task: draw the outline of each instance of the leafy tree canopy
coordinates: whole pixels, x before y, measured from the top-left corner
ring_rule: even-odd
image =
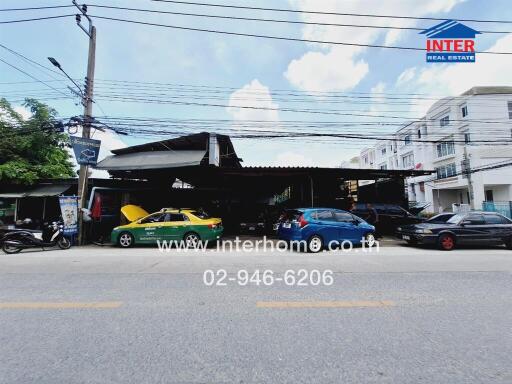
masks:
[[[32,115],[28,120],[24,120],[5,99],[0,99],[0,182],[9,182],[21,184],[31,184],[40,178],[65,178],[74,176],[73,168],[69,154],[66,150],[68,140],[66,135],[55,130],[54,123],[57,113],[54,109],[34,99],[26,99],[23,105],[30,110]]]

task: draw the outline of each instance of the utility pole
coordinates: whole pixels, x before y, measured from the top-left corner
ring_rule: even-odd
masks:
[[[93,93],[95,65],[96,37],[96,29],[92,22],[91,18],[87,14],[87,5],[79,6],[75,0],[71,1],[78,9],[83,16],[87,18],[89,25],[88,29],[81,25],[81,18],[80,14],[76,14],[76,21],[78,26],[88,35],[89,39],[87,74],[85,81],[85,91],[83,95],[84,115],[82,130],[82,138],[90,138],[90,132],[92,117]],[[88,165],[80,165],[78,184],[78,200],[79,204],[78,225],[79,230],[78,235],[78,241],[79,245],[83,244],[85,240],[85,233],[83,223],[83,213],[82,208],[86,208],[88,185]]]
[[[467,145],[465,142],[464,147],[463,159],[464,169],[464,173],[467,179],[470,209],[473,210],[474,208],[474,193],[472,181],[471,177],[470,160],[467,151]]]

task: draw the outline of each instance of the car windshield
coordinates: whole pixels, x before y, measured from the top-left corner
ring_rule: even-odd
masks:
[[[466,215],[464,214],[456,214],[448,220],[445,222],[452,224],[456,224],[460,222],[463,218]]]

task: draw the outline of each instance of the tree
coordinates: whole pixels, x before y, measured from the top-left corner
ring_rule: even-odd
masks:
[[[54,109],[34,99],[26,99],[23,105],[30,110],[32,115],[28,120],[24,120],[5,99],[0,99],[0,182],[8,182],[22,184],[31,184],[41,178],[61,178],[72,177],[74,174],[70,156],[66,149],[68,140],[66,135],[55,130],[55,124],[57,113]]]

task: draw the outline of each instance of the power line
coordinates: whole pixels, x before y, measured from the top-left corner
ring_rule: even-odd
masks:
[[[283,23],[288,24],[313,25],[323,26],[346,27],[377,29],[406,30],[422,31],[426,28],[392,26],[372,25],[350,24],[335,23],[315,22],[302,21],[277,19],[259,18],[235,16],[216,15],[191,13],[158,10],[134,8],[100,5],[92,4],[88,6],[97,8],[130,11],[160,14],[167,14],[181,16],[186,16],[232,20],[254,21],[261,22]],[[501,34],[512,33],[509,31],[479,31],[483,33],[494,33]]]
[[[512,21],[502,20],[491,20],[473,19],[451,18],[421,17],[406,16],[386,15],[351,13],[317,11],[297,10],[292,9],[272,8],[257,7],[207,3],[166,0],[151,0],[155,2],[158,2],[197,6],[208,7],[228,8],[235,9],[258,10],[262,11],[283,12],[305,14],[332,15],[337,16],[350,16],[359,17],[382,18],[401,19],[424,20],[432,20],[445,21],[449,19],[452,20],[466,22],[491,23],[503,23],[510,24]]]
[[[426,49],[417,47],[408,47],[387,45],[355,43],[334,41],[327,41],[308,39],[297,38],[278,36],[253,34],[237,32],[222,31],[218,30],[187,27],[164,24],[132,20],[94,15],[89,15],[98,19],[100,19],[150,26],[154,26],[174,29],[201,32],[212,33],[237,36],[261,38],[277,40],[314,43],[325,44],[348,46],[391,49],[414,51],[426,51]],[[512,52],[481,51],[474,53],[485,54],[508,55],[512,54]]]
[[[14,8],[0,9],[0,12],[15,11],[37,10],[51,9],[64,8],[74,7],[74,5],[56,5],[54,6],[46,6],[36,7],[18,8]]]
[[[71,98],[70,97],[59,90],[48,84],[46,82],[35,77],[23,70],[9,63],[1,58],[0,57],[0,61],[18,71],[35,80],[43,84],[49,88],[67,97],[67,98]]]
[[[19,57],[32,64],[58,75],[63,76],[62,73],[56,71],[37,62],[10,48],[9,48],[2,44],[0,44],[0,48],[1,47],[13,54]],[[57,80],[56,78],[52,77],[53,80]]]
[[[12,20],[4,21],[0,21],[0,24],[6,24],[21,23],[25,22],[38,21],[45,20],[62,18],[69,17],[73,17],[76,15],[72,14],[67,14],[69,15],[61,15],[53,16],[41,17],[25,19]]]

